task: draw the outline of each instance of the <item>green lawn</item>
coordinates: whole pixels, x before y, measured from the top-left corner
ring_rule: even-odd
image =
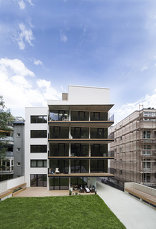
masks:
[[[56,197],[45,197],[11,198],[0,202],[0,229],[64,229],[108,229],[112,228],[113,229],[118,228],[120,229],[125,228],[121,222],[117,218],[110,210],[103,201],[98,195],[87,195],[85,196],[78,196]]]

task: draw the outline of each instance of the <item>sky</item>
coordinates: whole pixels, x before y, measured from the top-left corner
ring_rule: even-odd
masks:
[[[61,99],[61,92],[68,92],[68,85],[80,85],[110,88],[111,99],[110,103],[115,105],[111,112],[115,114],[115,122],[117,122],[139,108],[139,103],[145,107],[156,107],[156,0],[45,0],[0,0],[0,93],[3,97],[6,105],[15,116],[24,116],[24,107],[29,106],[46,106],[48,99]]]

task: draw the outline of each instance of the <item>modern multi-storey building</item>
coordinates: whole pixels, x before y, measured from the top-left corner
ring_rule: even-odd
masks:
[[[26,181],[28,186],[47,186],[49,190],[67,189],[73,186],[87,185],[88,187],[91,185],[96,185],[96,177],[108,177],[113,175],[108,173],[108,160],[113,158],[108,151],[108,144],[114,140],[108,138],[108,127],[113,124],[113,120],[109,120],[109,111],[113,105],[109,103],[109,89],[91,87],[69,86],[69,93],[62,93],[62,100],[58,101],[48,101],[48,107],[42,108],[26,108],[25,137],[25,173]]]
[[[114,178],[117,180],[119,185],[123,186],[124,182],[131,181],[144,184],[150,186],[156,186],[156,110],[153,108],[149,108],[147,109],[142,109],[134,112],[127,117],[111,128],[111,134],[114,138],[114,142],[110,143],[110,149],[114,151],[114,160],[111,160],[111,169],[110,171],[114,174]]]

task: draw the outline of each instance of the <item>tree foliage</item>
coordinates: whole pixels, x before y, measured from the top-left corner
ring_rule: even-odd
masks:
[[[14,119],[14,118],[11,113],[10,110],[7,109],[5,105],[5,103],[2,96],[0,96],[0,159],[5,158],[5,155],[8,147],[7,146],[7,141],[5,141],[5,137],[10,135],[10,134],[12,130],[9,126],[11,126]]]

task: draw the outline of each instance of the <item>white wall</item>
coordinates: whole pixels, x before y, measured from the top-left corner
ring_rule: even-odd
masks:
[[[69,89],[68,100],[70,104],[109,104],[110,100],[110,90],[107,88],[100,88],[92,87],[74,86],[69,86]]]
[[[30,145],[47,145],[48,143],[48,134],[47,135],[47,138],[30,138],[30,130],[47,130],[47,133],[48,133],[48,125],[47,123],[41,123],[31,124],[30,121],[30,116],[33,115],[48,115],[48,107],[32,107],[30,108],[26,108],[25,111],[25,120],[26,118],[25,125],[25,178],[27,185],[27,187],[30,187],[30,174],[47,174],[47,168],[30,168],[30,160],[33,159],[47,159],[48,158],[47,153],[30,153]]]
[[[7,191],[7,190],[19,185],[25,183],[25,177],[23,176],[21,177],[20,177],[4,181],[0,182],[0,193],[3,192]]]
[[[69,86],[68,93],[68,100],[48,100],[48,105],[71,105],[90,104],[88,105],[93,104],[98,105],[110,104],[110,89],[108,88],[99,88],[93,87],[75,86]]]

